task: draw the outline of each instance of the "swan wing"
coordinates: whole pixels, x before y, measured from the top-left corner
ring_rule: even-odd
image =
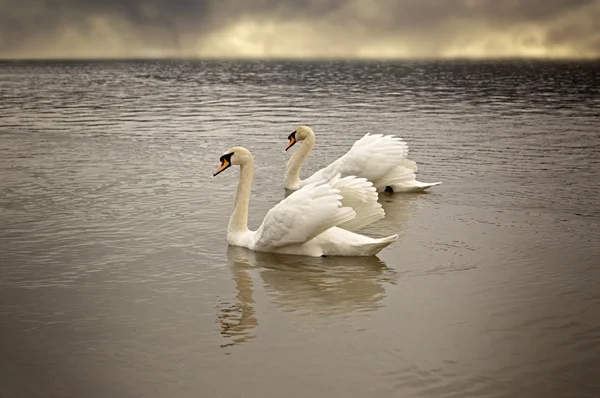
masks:
[[[400,138],[392,135],[372,134],[368,133],[360,139],[356,141],[348,152],[333,162],[328,166],[318,171],[305,181],[311,183],[321,180],[331,180],[338,172],[343,177],[352,175],[356,176],[363,177],[373,182],[378,180],[393,168],[406,159],[408,152],[408,145]]]
[[[349,176],[341,178],[338,173],[329,183],[333,187],[340,190],[340,193],[343,198],[341,201],[343,207],[351,207],[356,213],[356,217],[337,226],[350,231],[355,231],[384,217],[385,212],[382,206],[378,201],[378,194],[376,189],[371,182],[364,178],[358,178],[354,176]]]
[[[352,208],[343,206],[340,191],[329,184],[323,182],[308,185],[296,191],[280,202],[268,212],[256,233],[256,241],[257,249],[264,249],[280,247],[295,244],[302,244],[333,227],[351,220],[357,215]]]
[[[343,171],[342,175],[355,175],[366,178],[371,181],[375,181],[401,162],[408,156],[408,145],[401,138],[389,135],[376,134],[372,135],[368,133],[357,141],[347,153],[339,159]]]

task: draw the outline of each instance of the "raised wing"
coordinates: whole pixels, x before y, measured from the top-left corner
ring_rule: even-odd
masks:
[[[339,174],[328,182],[333,187],[340,190],[340,193],[343,198],[341,202],[343,207],[351,207],[356,213],[356,217],[350,220],[338,225],[338,227],[351,231],[355,231],[384,217],[385,213],[382,206],[378,201],[378,194],[376,189],[371,182],[364,178],[358,178],[354,176],[349,176],[341,178]]]
[[[316,236],[333,227],[353,219],[357,215],[352,208],[342,206],[340,190],[324,182],[308,185],[296,191],[280,202],[268,212],[257,232],[257,249],[280,247],[295,244],[303,244]]]
[[[400,138],[392,135],[372,134],[368,133],[353,144],[350,150],[344,155],[326,167],[318,171],[306,180],[310,183],[323,180],[328,181],[338,173],[343,177],[352,175],[365,178],[371,181],[376,181],[389,172],[393,168],[406,159],[408,152],[408,145]]]

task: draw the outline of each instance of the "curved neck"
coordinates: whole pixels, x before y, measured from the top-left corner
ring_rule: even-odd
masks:
[[[228,233],[248,232],[248,225],[247,227],[249,202],[254,170],[254,163],[253,159],[251,159],[240,166],[240,176],[233,210],[228,227]]]
[[[306,159],[310,154],[315,144],[315,135],[311,132],[302,142],[302,144],[297,148],[288,162],[286,169],[285,182],[285,187],[291,189],[299,189],[301,184],[300,175],[300,171],[303,164]]]

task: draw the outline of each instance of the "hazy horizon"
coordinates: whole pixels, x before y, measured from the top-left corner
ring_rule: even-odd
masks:
[[[249,0],[243,3],[232,0],[128,0],[120,1],[76,0],[30,1],[27,6],[7,0],[0,0],[0,59],[247,59],[423,60],[472,59],[600,59],[600,0],[544,0],[498,2],[493,0],[442,0],[434,4],[409,0]]]
[[[453,57],[389,58],[353,58],[347,57],[343,58],[309,57],[237,57],[233,56],[229,57],[10,57],[4,58],[0,57],[0,62],[21,62],[55,61],[59,62],[78,61],[87,61],[91,62],[98,61],[171,61],[202,62],[207,61],[222,62],[229,61],[290,62],[331,62],[335,61],[346,62],[427,62],[462,61],[467,62],[490,61],[524,61],[591,62],[600,61],[600,55],[592,57],[526,57],[512,56],[500,57]]]

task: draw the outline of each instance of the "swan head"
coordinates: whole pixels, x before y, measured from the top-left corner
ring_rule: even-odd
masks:
[[[218,168],[213,174],[214,177],[219,174],[232,165],[241,165],[248,162],[252,160],[252,154],[246,149],[242,147],[233,147],[226,151],[220,158],[221,165]]]
[[[289,141],[287,146],[285,149],[286,151],[290,148],[297,142],[305,140],[305,139],[311,135],[315,135],[313,131],[310,127],[306,126],[300,126],[288,136]]]

